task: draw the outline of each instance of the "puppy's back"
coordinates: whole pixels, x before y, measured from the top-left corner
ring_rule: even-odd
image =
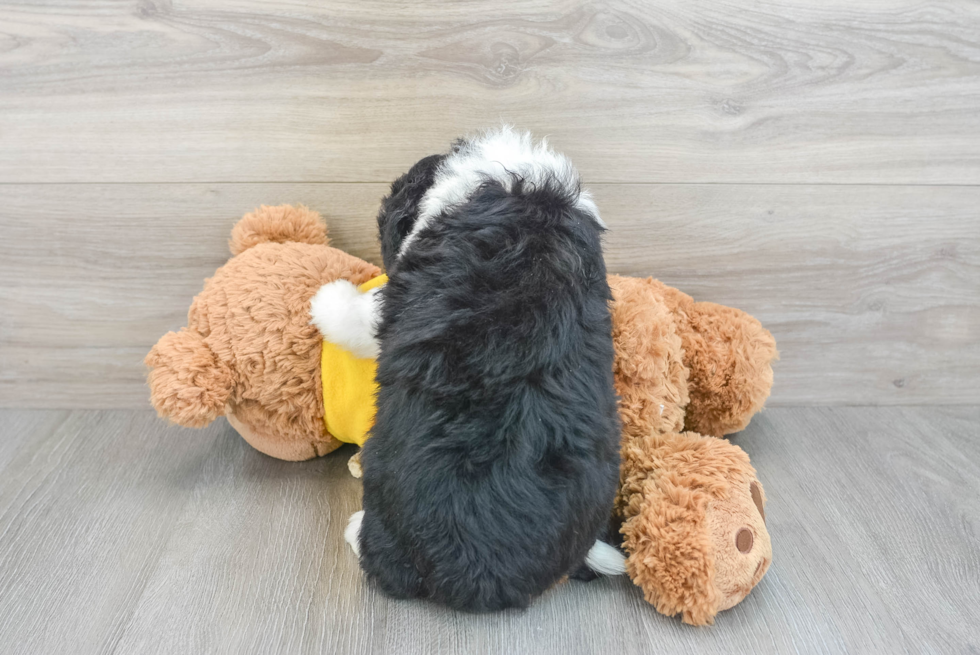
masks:
[[[601,228],[574,186],[557,174],[532,181],[515,174],[510,180],[485,179],[466,201],[447,209],[413,236],[411,246],[402,252],[386,289],[379,333],[383,345],[377,374],[380,387],[375,430],[364,451],[365,518],[361,536],[363,567],[390,593],[402,596],[426,596],[460,609],[490,610],[523,605],[580,565],[607,521],[618,478],[618,426],[612,380],[612,352],[607,285],[600,244]]]

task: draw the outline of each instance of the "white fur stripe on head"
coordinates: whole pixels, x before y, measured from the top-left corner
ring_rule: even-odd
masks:
[[[411,231],[404,240],[400,252],[405,252],[408,245],[432,219],[451,207],[464,203],[487,180],[496,180],[510,192],[514,174],[537,186],[556,179],[569,194],[576,197],[576,206],[589,214],[604,227],[595,204],[589,192],[579,190],[579,175],[568,158],[552,150],[545,139],[536,144],[529,133],[516,131],[507,125],[466,141],[454,152],[448,155],[438,167],[433,184],[425,194],[420,204],[418,217]]]

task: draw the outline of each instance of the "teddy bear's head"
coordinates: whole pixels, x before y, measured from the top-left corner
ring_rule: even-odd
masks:
[[[738,604],[764,576],[772,559],[770,538],[765,525],[764,493],[746,454],[725,440],[688,433],[673,433],[640,438],[623,445],[624,473],[618,511],[623,518],[622,533],[629,556],[627,566],[632,581],[643,589],[646,599],[665,615],[681,614],[685,623],[700,625],[711,623],[717,613]]]
[[[341,278],[360,284],[380,274],[376,266],[329,246],[325,226],[319,215],[306,208],[263,207],[246,216],[234,227],[229,246],[234,256],[209,279],[190,307],[187,327],[163,336],[146,358],[152,403],[160,415],[187,427],[203,427],[223,413],[248,442],[262,452],[281,459],[302,460],[324,454],[341,445],[325,431],[320,371],[321,337],[310,321],[310,301],[320,287]]]

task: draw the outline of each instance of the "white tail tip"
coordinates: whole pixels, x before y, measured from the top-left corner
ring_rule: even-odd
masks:
[[[356,557],[360,558],[359,545],[359,537],[361,526],[364,516],[364,511],[362,510],[353,514],[350,518],[344,533],[345,540],[350,545]]]
[[[362,293],[349,280],[339,279],[320,287],[312,299],[310,305],[311,323],[316,326],[324,339],[349,351],[359,358],[377,358],[380,350],[375,334],[380,297],[378,288]]]
[[[621,575],[626,573],[626,558],[618,549],[604,542],[597,540],[587,555],[585,563],[590,569],[599,574],[608,576]]]

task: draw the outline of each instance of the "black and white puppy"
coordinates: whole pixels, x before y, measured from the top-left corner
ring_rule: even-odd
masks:
[[[378,216],[383,258],[390,280],[371,303],[381,312],[375,328],[380,345],[376,423],[363,451],[364,510],[353,516],[346,535],[369,578],[394,597],[425,597],[457,609],[483,611],[524,606],[563,577],[585,566],[601,573],[621,573],[624,569],[620,551],[598,540],[608,522],[619,478],[619,425],[613,385],[610,298],[601,246],[603,222],[568,159],[526,135],[504,128],[455,144],[449,154],[425,157],[393,184]]]

